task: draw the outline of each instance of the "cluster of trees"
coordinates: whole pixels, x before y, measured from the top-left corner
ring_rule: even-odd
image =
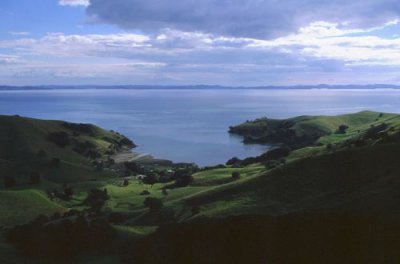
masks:
[[[23,254],[31,257],[35,257],[43,259],[69,259],[73,258],[79,254],[86,253],[92,251],[99,253],[108,253],[112,248],[112,244],[116,237],[116,231],[106,220],[96,219],[89,221],[83,216],[79,216],[74,220],[68,218],[58,219],[51,219],[46,216],[42,215],[31,222],[25,225],[18,226],[10,230],[7,235],[8,241],[16,246]]]
[[[328,150],[348,148],[357,147],[362,147],[372,143],[371,142],[381,143],[385,143],[393,141],[398,141],[398,136],[400,133],[396,134],[394,127],[390,127],[387,123],[382,123],[378,125],[373,125],[362,134],[360,130],[358,136],[357,136],[336,144],[332,144],[330,143],[325,146]]]
[[[341,124],[335,132],[335,134],[346,134],[346,133],[349,128],[349,126],[342,124],[342,126]]]
[[[101,211],[107,200],[111,199],[110,198],[108,194],[107,189],[102,190],[96,189],[91,189],[88,193],[87,197],[84,201],[85,205],[89,206],[89,211],[94,214],[97,215],[101,213]]]
[[[149,185],[153,185],[160,182],[165,183],[174,181],[173,187],[184,187],[188,185],[193,181],[193,177],[191,175],[200,170],[196,165],[190,164],[172,164],[170,169],[157,170],[150,166],[147,167],[133,162],[125,162],[124,165],[125,175],[138,174],[142,174],[146,176],[142,180],[142,182]]]
[[[13,188],[17,186],[17,182],[14,176],[5,176],[3,179],[3,184],[4,188]],[[29,184],[36,185],[34,184],[39,184],[41,180],[41,176],[39,172],[34,171],[30,173],[29,178]]]
[[[279,164],[285,163],[285,158],[290,154],[291,150],[291,148],[285,145],[284,145],[272,149],[265,153],[259,156],[255,157],[250,157],[242,160],[236,157],[234,157],[227,161],[226,164],[237,168],[245,166],[256,163],[272,164],[270,163],[273,162]]]
[[[96,146],[92,143],[88,141],[84,141],[86,142],[76,142],[73,148],[74,151],[82,155],[92,159],[100,158],[101,156],[101,154],[96,150]]]
[[[73,198],[74,192],[72,187],[67,185],[68,184],[63,184],[62,191],[56,190],[58,189],[51,190],[47,190],[47,192],[46,192],[49,199],[52,200],[56,198],[66,201],[70,201]]]
[[[79,123],[79,124],[64,122],[62,125],[66,128],[73,131],[77,133],[82,133],[87,134],[91,136],[94,136],[94,128],[93,126],[89,124],[85,124]]]

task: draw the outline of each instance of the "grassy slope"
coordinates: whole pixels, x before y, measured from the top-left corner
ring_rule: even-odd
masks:
[[[59,147],[48,139],[48,134],[54,132],[65,132],[69,134],[72,139],[81,142],[89,142],[93,144],[98,152],[102,154],[107,150],[111,143],[104,140],[105,136],[114,140],[119,140],[123,137],[115,133],[104,130],[95,126],[90,126],[93,131],[93,136],[81,132],[78,136],[72,136],[72,131],[64,126],[62,121],[54,121],[42,120],[12,116],[0,116],[0,176],[10,175],[19,178],[25,178],[29,175],[31,171],[39,171],[49,179],[57,181],[71,181],[91,178],[94,173],[89,160],[84,156],[72,150],[71,145],[64,148]],[[62,164],[61,168],[56,170],[52,169],[47,166],[48,162],[52,158],[58,158],[62,160]],[[36,154],[43,149],[46,153],[46,157],[42,159],[37,159]]]
[[[244,214],[257,214],[280,215],[292,212],[324,209],[331,208],[368,211],[374,210],[400,214],[398,205],[399,199],[398,190],[400,186],[400,167],[397,160],[400,155],[400,143],[380,144],[359,148],[354,148],[333,152],[326,151],[326,147],[313,146],[293,152],[288,160],[288,165],[267,172],[262,165],[255,164],[244,168],[228,168],[202,171],[194,175],[194,183],[188,187],[169,190],[167,197],[160,192],[166,184],[156,184],[152,187],[133,181],[126,187],[121,187],[122,179],[118,178],[93,181],[79,181],[72,184],[76,195],[71,202],[56,204],[44,197],[42,191],[50,186],[47,182],[35,187],[23,187],[15,191],[0,191],[0,225],[31,218],[40,213],[50,213],[67,208],[82,208],[82,201],[86,196],[86,192],[92,188],[107,188],[111,198],[106,204],[112,211],[127,213],[134,217],[140,218],[148,211],[143,206],[143,202],[146,197],[139,194],[144,190],[150,191],[151,196],[162,199],[166,207],[175,209],[179,221],[185,221],[193,218],[190,213],[192,206],[200,205],[200,215],[219,217]],[[368,129],[372,124],[377,125],[384,122],[398,130],[400,129],[400,116],[385,113],[381,118],[378,113],[368,112],[336,117],[300,117],[298,125],[304,131],[308,125],[318,126],[333,132],[340,124],[346,124],[351,127],[345,135],[330,134],[320,139],[324,144],[342,141],[354,137]],[[153,227],[144,228],[117,226],[118,232],[125,236],[140,236],[153,231]],[[230,180],[233,171],[241,172],[241,179],[234,181]],[[59,131],[60,127],[50,121],[42,121],[52,123],[43,127]],[[46,134],[35,126],[29,130],[35,130],[38,138]],[[78,165],[72,161],[70,166],[87,166],[83,163]],[[72,171],[65,167],[65,176]],[[50,144],[46,141],[41,142],[45,145]]]
[[[335,116],[303,116],[281,120],[271,119],[258,119],[254,121],[248,122],[232,127],[229,131],[245,136],[249,136],[253,138],[264,138],[277,130],[280,125],[285,122],[291,124],[289,129],[293,131],[298,137],[305,136],[303,135],[310,136],[316,133],[325,135],[317,141],[325,144],[338,142],[358,134],[358,130],[364,130],[373,125],[384,123],[393,124],[398,127],[400,123],[400,116],[395,114],[384,113],[381,117],[381,113],[366,111],[357,113]],[[347,125],[349,128],[346,134],[334,134],[340,125]],[[278,142],[268,142],[271,143],[280,143]]]
[[[273,215],[279,215],[298,211],[331,208],[367,210],[368,206],[375,210],[399,214],[400,210],[395,202],[398,198],[397,188],[400,183],[400,166],[397,161],[400,154],[400,137],[398,137],[400,128],[400,116],[393,114],[382,114],[371,112],[359,112],[361,113],[331,117],[324,116],[314,117],[300,117],[291,119],[296,121],[295,127],[300,127],[304,131],[311,126],[331,132],[319,139],[323,144],[338,143],[358,137],[367,131],[370,127],[385,123],[392,127],[393,142],[389,144],[377,144],[372,140],[368,146],[357,148],[343,148],[336,150],[327,150],[326,146],[312,146],[296,150],[289,155],[287,165],[269,172],[259,173],[255,176],[215,188],[193,196],[186,200],[187,205],[199,205],[203,207],[203,214],[211,216],[227,216],[247,213],[252,214],[262,213]],[[337,135],[333,133],[341,123],[350,127],[346,134]],[[209,174],[218,174],[210,170]]]
[[[392,144],[378,145],[370,147],[351,149],[330,154],[296,160],[283,167],[271,171],[233,184],[222,186],[215,190],[196,195],[185,201],[190,205],[199,205],[204,208],[203,213],[210,216],[223,216],[245,214],[257,214],[280,215],[292,212],[335,208],[343,210],[354,210],[386,212],[398,215],[400,214],[400,207],[398,207],[400,182],[400,167],[398,160],[400,153],[400,143]]]
[[[192,206],[197,204],[201,205],[201,213],[212,216],[226,216],[234,214],[251,213],[283,214],[287,212],[318,207],[316,201],[323,201],[328,206],[334,206],[328,198],[337,195],[334,191],[341,192],[346,184],[344,176],[357,182],[362,181],[364,177],[383,177],[381,171],[392,169],[394,174],[398,169],[396,161],[387,158],[383,161],[382,156],[387,156],[389,152],[393,152],[389,157],[396,157],[398,148],[396,145],[380,145],[369,147],[351,149],[335,153],[327,152],[325,147],[310,147],[298,150],[292,153],[285,167],[274,171],[265,171],[264,166],[256,164],[242,168],[227,168],[202,171],[194,175],[194,182],[188,187],[169,190],[166,196],[162,194],[162,190],[167,184],[144,185],[137,181],[132,181],[128,187],[121,187],[122,179],[106,179],[95,181],[81,181],[73,183],[75,195],[73,201],[61,204],[66,208],[82,208],[82,202],[91,188],[107,188],[111,197],[106,206],[114,211],[140,216],[146,211],[142,203],[146,197],[139,194],[144,190],[149,190],[150,196],[162,199],[166,207],[173,208],[180,212],[180,220],[186,219]],[[345,135],[330,134],[319,140],[326,142],[335,142],[353,137],[369,128],[373,124],[387,123],[396,128],[400,128],[400,117],[392,114],[385,114],[380,118],[378,113],[369,112],[360,113],[335,117],[305,117],[293,118],[300,120],[298,124],[304,127],[306,123],[311,123],[334,131],[339,124],[346,124],[351,127]],[[333,189],[328,191],[321,187],[323,183],[332,182],[338,180],[338,185],[330,185]],[[233,181],[231,175],[233,171],[238,171],[241,175],[240,180]],[[45,184],[34,188],[45,190],[49,186]],[[65,174],[71,173],[71,168],[65,168]],[[379,166],[375,166],[374,160],[381,162]],[[303,186],[307,191],[302,190]]]
[[[40,214],[44,214],[49,215],[56,212],[62,212],[66,210],[66,209],[58,204],[53,202],[49,200],[43,192],[38,190],[20,190],[16,191],[0,191],[0,226],[7,226],[25,223],[35,218]]]

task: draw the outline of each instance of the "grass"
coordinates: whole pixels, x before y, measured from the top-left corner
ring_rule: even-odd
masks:
[[[186,202],[192,205],[196,204],[202,207],[202,214],[214,217],[241,214],[258,214],[279,215],[306,210],[315,210],[319,208],[344,208],[350,210],[358,210],[385,211],[394,214],[400,214],[396,200],[398,189],[400,185],[398,159],[400,155],[400,143],[395,143],[347,150],[320,156],[299,159],[279,168],[254,177],[236,184],[222,186],[211,191],[192,196]]]
[[[30,173],[34,170],[40,172],[44,177],[52,180],[61,182],[78,181],[93,178],[98,172],[94,171],[88,158],[74,151],[72,145],[61,148],[47,138],[49,134],[55,132],[64,132],[68,134],[71,142],[88,142],[92,143],[99,154],[104,155],[110,146],[113,147],[109,140],[119,141],[124,137],[114,132],[107,131],[93,125],[87,125],[92,131],[92,135],[82,132],[79,133],[64,126],[65,122],[61,121],[40,120],[16,116],[0,116],[0,176],[13,176],[23,181],[27,179]],[[53,158],[58,158],[62,161],[60,169],[54,170],[49,169],[49,161]],[[36,157],[39,151],[44,151],[47,156],[40,158]]]
[[[128,186],[122,187],[122,179],[109,174],[103,174],[90,168],[86,161],[67,150],[59,150],[64,157],[61,168],[54,170],[42,167],[42,172],[47,175],[47,180],[36,186],[25,185],[9,191],[0,191],[0,226],[10,226],[26,222],[34,218],[39,214],[51,214],[69,209],[84,209],[83,201],[91,188],[107,189],[110,198],[105,207],[115,212],[125,213],[133,219],[151,219],[142,203],[147,196],[139,195],[144,190],[149,191],[151,196],[162,200],[166,208],[175,210],[179,223],[203,216],[214,217],[226,217],[234,215],[255,214],[280,215],[295,212],[337,208],[355,211],[382,211],[400,215],[400,211],[397,207],[400,169],[398,158],[400,154],[400,143],[374,144],[363,147],[328,151],[325,145],[341,142],[358,136],[374,125],[385,123],[394,128],[396,133],[400,130],[400,116],[392,114],[382,114],[371,112],[363,112],[355,114],[330,117],[323,116],[294,118],[295,124],[293,128],[298,133],[303,134],[318,130],[327,131],[325,135],[318,140],[323,146],[310,146],[293,151],[287,159],[287,164],[272,170],[266,170],[262,164],[255,164],[241,168],[224,168],[201,171],[193,175],[194,182],[188,187],[169,189],[167,195],[162,194],[162,189],[171,183],[159,183],[152,186],[143,184],[133,179]],[[23,144],[0,142],[9,148],[8,156],[18,154],[25,155],[27,149],[36,149],[50,144],[47,140],[41,141],[37,138],[42,137],[50,131],[61,129],[59,121],[48,121],[24,120],[21,125],[17,117],[6,118],[11,126],[17,126],[18,138]],[[114,226],[122,239],[139,238],[154,232],[156,227],[149,221],[149,225],[140,227],[132,225],[120,225]],[[67,181],[74,191],[74,197],[70,202],[50,201],[45,194],[45,190],[56,188],[61,189],[61,181]],[[0,169],[4,168],[3,172],[13,170],[21,163],[8,161],[7,156],[0,157]],[[11,252],[9,246],[0,241],[0,261]],[[346,134],[334,134],[337,127],[345,123],[349,128]],[[26,162],[23,169],[17,172],[35,168],[41,169],[41,164]],[[200,206],[200,214],[192,217],[191,210],[193,206]],[[107,147],[107,143],[96,137],[96,144],[102,148]],[[240,179],[232,180],[232,172],[240,172]],[[116,260],[111,257],[103,260],[105,264]],[[107,131],[99,130],[98,135],[109,135]],[[95,264],[97,257],[84,260]],[[8,133],[0,129],[0,139]]]
[[[46,197],[44,193],[38,190],[33,190],[28,190],[0,191],[0,226],[11,226],[25,223],[36,218],[40,214],[44,214],[48,215],[52,214],[56,212],[62,212],[67,209],[51,201]]]

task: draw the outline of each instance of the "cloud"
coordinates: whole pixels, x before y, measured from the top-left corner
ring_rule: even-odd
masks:
[[[167,1],[153,0],[91,0],[87,10],[88,15],[95,21],[114,24],[126,29],[138,29],[148,32],[156,32],[162,29],[169,28],[181,31],[196,31],[218,35],[270,39],[296,32],[300,28],[306,26],[313,22],[322,21],[339,24],[341,28],[370,28],[400,18],[400,6],[397,0],[305,0],[200,0],[171,0]]]
[[[89,0],[60,0],[59,3],[62,6],[89,6],[90,2]]]
[[[16,36],[26,36],[30,35],[30,32],[21,32],[14,31],[10,32],[11,35]]]
[[[130,33],[112,34],[74,34],[50,33],[40,38],[24,37],[0,41],[0,49],[11,50],[10,55],[0,56],[0,74],[3,79],[39,82],[42,75],[44,80],[81,83],[80,82],[112,84],[134,83],[155,84],[209,84],[242,85],[344,83],[388,82],[398,75],[400,68],[400,36],[382,36],[391,26],[394,33],[400,25],[398,21],[391,21],[381,27],[345,29],[336,23],[316,22],[301,28],[295,33],[269,40],[245,37],[219,36],[210,33],[186,32],[170,29],[161,30],[158,34],[134,34]]]
[[[13,64],[18,62],[19,58],[19,56],[13,55],[4,54],[0,54],[0,65],[7,64]]]

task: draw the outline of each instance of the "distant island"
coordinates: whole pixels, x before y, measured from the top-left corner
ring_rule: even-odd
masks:
[[[277,85],[255,86],[233,86],[211,85],[46,85],[24,86],[18,86],[0,85],[0,90],[46,90],[69,89],[172,89],[240,89],[261,89],[259,90],[268,89],[400,89],[400,85],[390,84],[368,84],[364,85],[350,84],[341,84],[337,85],[321,84],[316,85],[304,85],[282,86]]]

